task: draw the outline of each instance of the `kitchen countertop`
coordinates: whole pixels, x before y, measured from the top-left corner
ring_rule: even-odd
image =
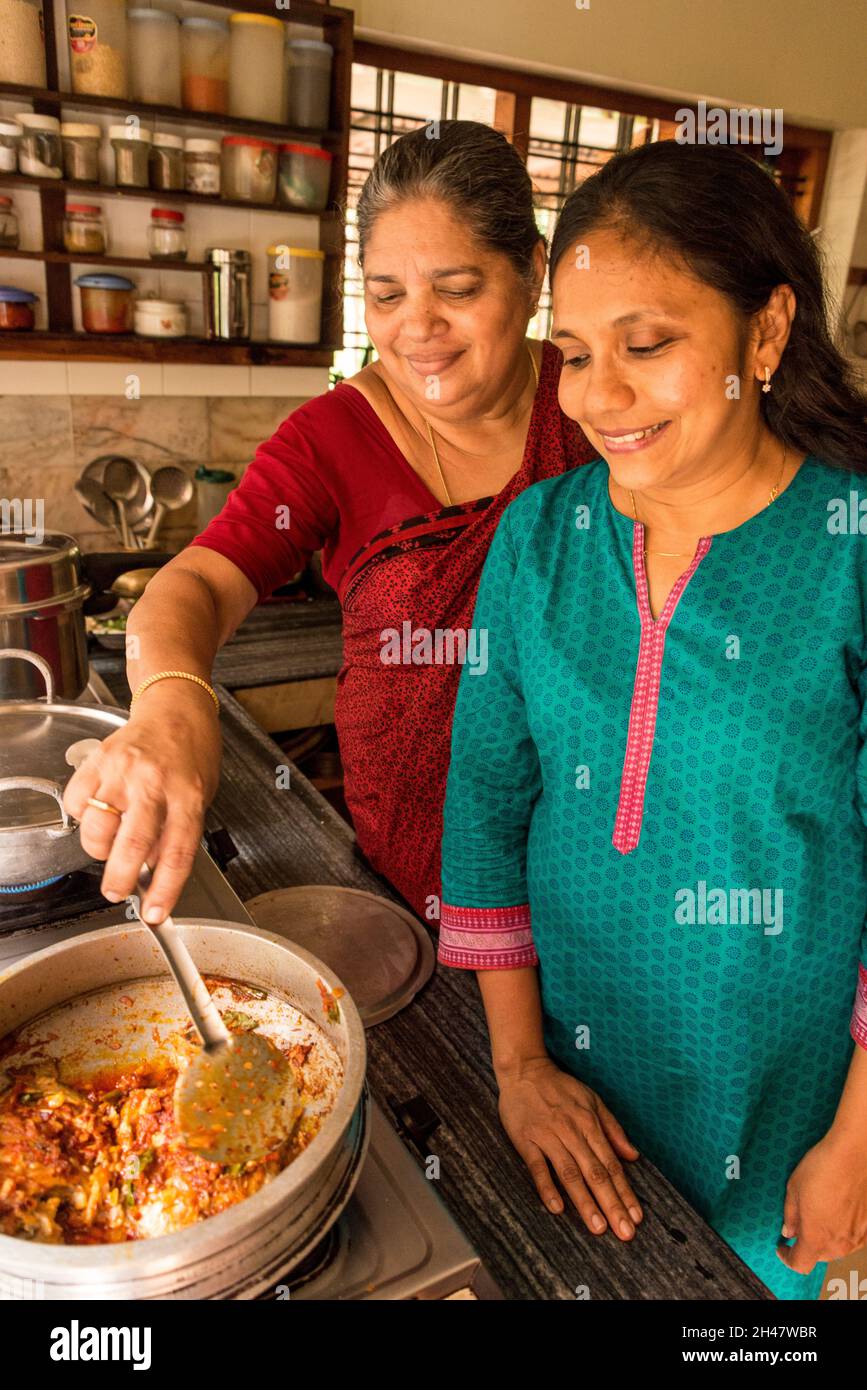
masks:
[[[424,1148],[440,1160],[439,1194],[507,1298],[540,1300],[582,1297],[610,1300],[770,1300],[773,1296],[645,1158],[628,1170],[646,1216],[633,1243],[624,1244],[609,1232],[595,1239],[572,1213],[554,1217],[543,1210],[524,1167],[499,1124],[483,1008],[474,974],[440,968],[408,1008],[367,1032],[370,1086],[385,1110],[421,1094],[441,1121]],[[286,680],[285,653],[278,655],[286,630],[285,621],[265,608],[255,613],[222,655],[217,675],[224,743],[223,773],[213,812],[229,831],[239,852],[224,874],[243,901],[271,889],[315,883],[338,884],[399,898],[360,858],[350,828],[298,770],[291,770],[290,789],[276,790],[274,770],[286,757],[224,687],[251,684],[250,656],[273,649],[270,680]],[[120,656],[100,652],[92,662],[117,698],[127,704],[129,696]],[[322,614],[309,615],[311,631],[326,625]],[[304,621],[297,621],[289,646],[304,632]]]

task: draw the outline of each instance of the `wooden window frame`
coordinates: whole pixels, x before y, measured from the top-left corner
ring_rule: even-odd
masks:
[[[528,154],[531,102],[537,97],[659,120],[664,134],[673,134],[677,112],[690,104],[685,101],[676,102],[633,91],[426,52],[356,37],[352,61],[371,67],[494,89],[497,93],[495,125],[508,137],[526,162]],[[812,231],[817,227],[826,178],[833,132],[826,129],[814,129],[783,121],[783,148],[777,166],[788,185],[795,209],[806,227]],[[723,105],[726,110],[742,108]]]

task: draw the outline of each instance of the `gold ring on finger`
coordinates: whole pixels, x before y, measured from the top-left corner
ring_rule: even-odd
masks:
[[[98,798],[92,797],[88,797],[86,805],[114,814],[119,818],[122,818],[124,812],[107,802]]]

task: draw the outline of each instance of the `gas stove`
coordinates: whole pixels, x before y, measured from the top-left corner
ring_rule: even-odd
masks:
[[[324,1241],[281,1283],[264,1295],[270,1299],[333,1300],[387,1300],[461,1298],[496,1299],[502,1297],[475,1251],[458,1228],[381,1107],[371,1098],[371,1141],[353,1196]],[[123,924],[130,919],[124,906],[108,904],[99,891],[101,865],[22,891],[0,892],[0,969],[30,954],[91,929]],[[177,919],[199,917],[254,925],[251,917],[203,845],[174,913]],[[115,705],[107,686],[94,672],[80,702]],[[207,841],[215,849],[226,842],[225,832],[211,831]]]

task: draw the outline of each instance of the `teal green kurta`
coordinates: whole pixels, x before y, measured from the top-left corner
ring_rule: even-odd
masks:
[[[804,1277],[789,1271],[776,1256],[788,1174],[830,1126],[854,1049],[849,1025],[860,964],[867,967],[865,819],[867,536],[858,533],[858,487],[867,513],[867,480],[809,457],[776,502],[734,530],[713,537],[679,599],[666,631],[658,706],[638,844],[626,854],[613,846],[641,630],[633,556],[634,526],[610,503],[604,459],[531,487],[510,504],[498,529],[481,579],[473,627],[488,632],[488,670],[462,673],[454,722],[443,848],[443,903],[481,909],[530,903],[548,1047],[556,1061],[600,1093],[640,1147],[779,1298],[814,1298],[820,1292],[825,1266]]]

